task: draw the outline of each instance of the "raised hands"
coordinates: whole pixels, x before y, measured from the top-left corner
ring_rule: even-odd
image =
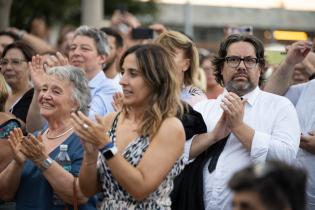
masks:
[[[39,55],[37,55],[32,57],[32,62],[29,62],[29,67],[30,71],[31,79],[34,85],[35,89],[39,90],[41,87],[42,83],[44,80],[45,75],[46,75],[43,63],[43,57]]]
[[[229,93],[225,95],[222,101],[221,107],[225,113],[228,127],[233,130],[235,128],[242,124],[243,120],[244,112],[244,106],[246,102],[245,99],[243,102],[240,97],[234,93],[230,92]]]
[[[116,112],[118,112],[122,110],[123,104],[123,98],[124,96],[122,92],[116,92],[113,96],[113,100],[112,105],[114,108]]]
[[[290,65],[295,65],[303,61],[309,52],[311,51],[312,43],[308,41],[298,41],[294,43],[286,48],[287,52],[287,56],[285,60],[286,63]]]
[[[14,128],[14,130],[10,132],[10,135],[8,140],[13,151],[14,155],[14,159],[19,165],[23,165],[26,160],[26,156],[22,153],[22,142],[24,141],[24,137],[21,129],[19,128]]]
[[[105,129],[101,119],[99,116],[96,116],[96,122],[94,122],[86,116],[80,111],[77,113],[72,113],[71,116],[72,125],[73,125],[75,132],[81,139],[83,141],[93,145],[94,147],[99,149],[110,142],[110,140],[106,130]],[[92,145],[84,145],[86,149],[90,149],[84,151],[88,152],[93,152],[93,148],[89,147]],[[88,148],[85,146],[89,146]]]
[[[212,132],[214,136],[215,141],[217,141],[226,137],[231,131],[230,127],[228,126],[227,115],[224,111]]]
[[[302,135],[301,137],[300,144],[300,148],[304,149],[309,152],[313,154],[315,154],[315,131],[314,131],[307,133],[310,135]]]
[[[34,135],[30,134],[26,137],[25,137],[23,142],[22,143],[22,151],[25,156],[29,159],[33,161],[36,165],[41,165],[41,164],[48,156],[46,153],[45,147],[43,143],[41,134],[40,133],[37,137],[37,139]]]
[[[51,55],[45,59],[44,65],[48,67],[49,68],[56,66],[62,66],[69,65],[69,62],[67,58],[59,52],[57,52],[56,55]]]

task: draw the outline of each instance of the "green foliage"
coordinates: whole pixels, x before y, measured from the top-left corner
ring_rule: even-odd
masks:
[[[10,17],[10,25],[18,28],[27,29],[29,28],[30,21],[36,16],[40,16],[45,18],[48,24],[59,22],[63,24],[67,24],[80,25],[80,0],[13,0]]]
[[[104,10],[106,15],[112,15],[115,10],[118,9],[122,9],[136,15],[148,15],[155,16],[157,12],[157,9],[156,0],[150,0],[146,2],[141,2],[138,0],[104,0]]]
[[[10,26],[12,26],[23,29],[29,29],[29,25],[31,21],[34,17],[44,17],[49,25],[57,23],[76,25],[80,25],[81,15],[81,0],[13,0],[10,17]],[[146,2],[142,2],[138,0],[104,0],[104,10],[106,15],[111,15],[115,9],[119,9],[123,7],[128,11],[134,14],[147,15],[154,17],[157,11],[156,0],[150,0]]]

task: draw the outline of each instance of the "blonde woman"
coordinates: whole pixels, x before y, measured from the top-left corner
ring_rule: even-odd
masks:
[[[159,36],[155,41],[155,43],[159,44],[165,48],[168,51],[175,62],[177,73],[177,78],[181,85],[181,99],[187,103],[192,106],[198,102],[207,99],[207,98],[203,91],[198,87],[199,57],[198,51],[196,47],[195,43],[182,33],[175,31],[166,31]]]

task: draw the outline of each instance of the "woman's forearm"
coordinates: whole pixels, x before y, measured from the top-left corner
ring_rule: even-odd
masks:
[[[18,188],[20,183],[21,176],[23,169],[24,164],[18,164],[14,159],[7,167],[7,168],[0,173],[0,198],[4,200],[9,200],[13,199]]]
[[[82,192],[85,196],[89,197],[95,194],[99,191],[99,183],[97,175],[97,156],[91,157],[87,157],[87,155],[84,155],[84,158],[81,166],[79,178],[79,184]]]
[[[63,200],[68,203],[72,204],[73,200],[73,184],[74,178],[72,174],[62,168],[58,163],[54,161],[50,167],[44,171],[43,170],[43,174],[52,187],[55,193]],[[87,199],[81,192],[79,187],[77,185],[76,190],[77,188],[77,194],[78,202],[80,203],[84,203],[88,200]]]
[[[195,158],[204,151],[210,146],[214,144],[215,144],[217,139],[214,136],[212,132],[208,132],[210,133],[206,133],[200,134],[194,137],[194,138],[192,141],[189,153],[189,160],[191,160]]]

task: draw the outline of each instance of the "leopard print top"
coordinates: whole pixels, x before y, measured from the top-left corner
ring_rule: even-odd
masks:
[[[142,201],[136,201],[129,193],[125,191],[115,179],[112,175],[110,169],[107,165],[105,159],[102,155],[99,155],[98,160],[98,170],[101,184],[102,194],[99,198],[98,209],[103,210],[127,210],[153,209],[157,209],[166,210],[170,209],[171,203],[170,196],[169,196],[173,188],[173,179],[184,169],[183,156],[179,158],[169,173],[155,191],[150,194],[147,198]],[[135,167],[137,166],[145,152],[148,148],[150,143],[149,138],[144,136],[141,136],[129,143],[122,155],[127,161]],[[116,129],[118,118],[119,113],[114,120],[111,130],[110,129],[109,134],[113,141],[115,142],[116,138]]]

